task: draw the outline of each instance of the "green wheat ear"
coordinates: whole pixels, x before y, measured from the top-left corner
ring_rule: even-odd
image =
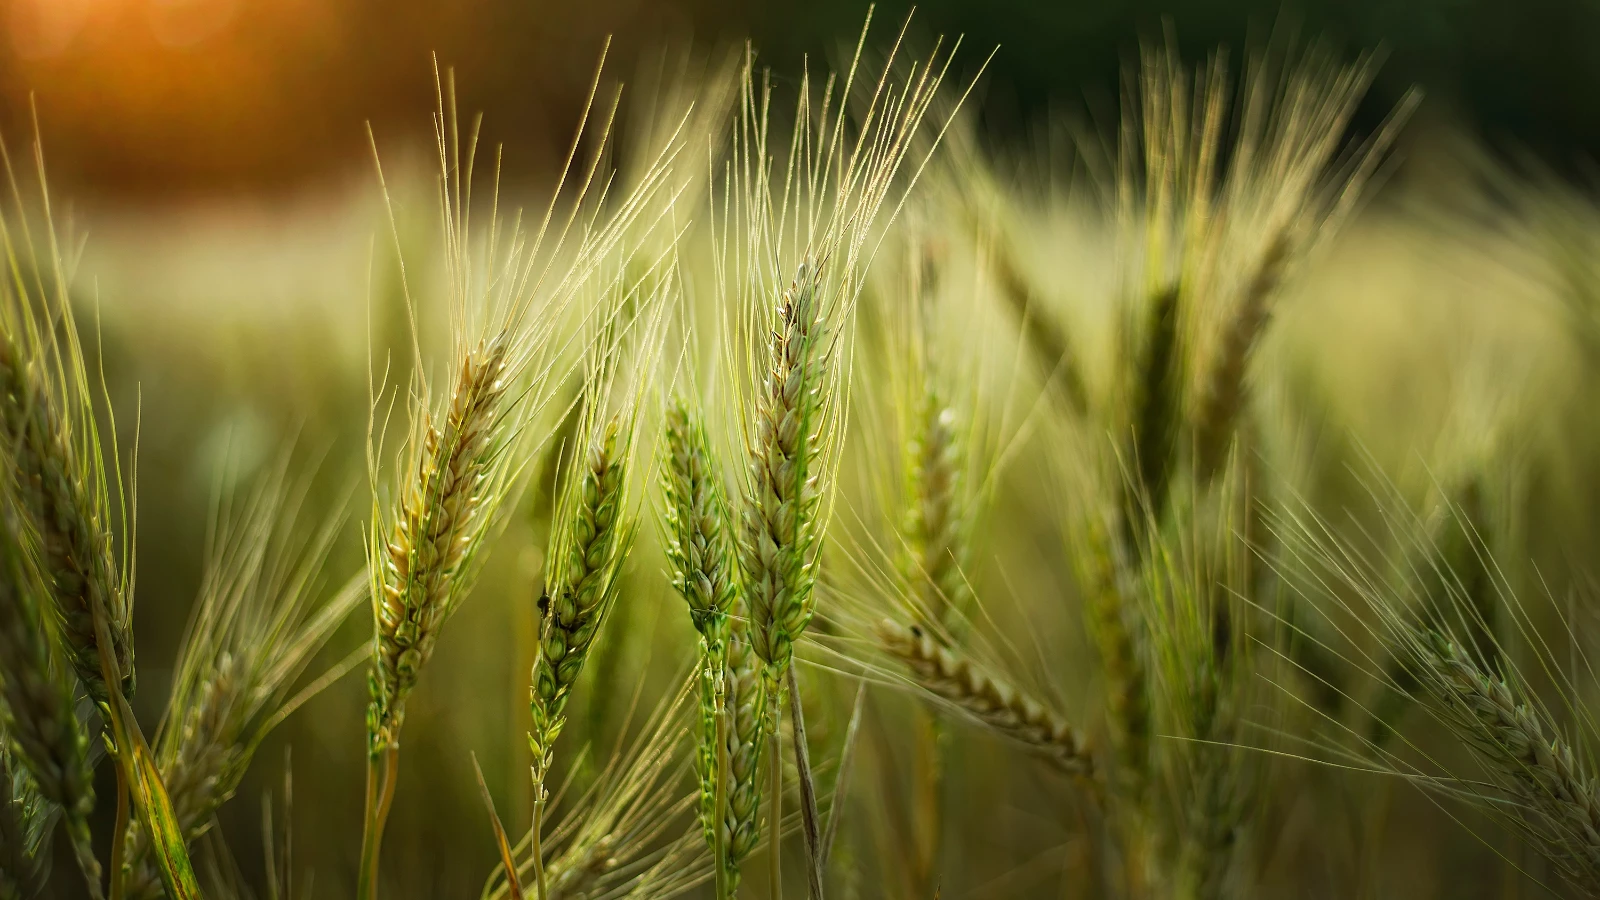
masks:
[[[27,547],[32,539],[24,529],[8,495],[0,509],[0,700],[0,726],[42,797],[62,811],[63,824],[91,896],[101,897],[101,867],[93,852],[88,819],[94,808],[93,774],[88,757],[88,738],[75,715],[75,682],[51,638],[44,582]]]
[[[531,706],[534,724],[529,736],[536,784],[543,785],[553,758],[553,746],[565,724],[565,707],[595,639],[618,593],[620,568],[632,541],[632,524],[624,519],[628,445],[632,439],[621,417],[614,417],[600,427],[575,470],[565,514],[552,535],[551,564],[541,601],[539,652],[534,666]]]
[[[747,447],[750,471],[738,545],[744,595],[752,623],[751,639],[754,650],[769,669],[769,691],[790,665],[794,644],[811,620],[819,538],[818,515],[821,496],[816,468],[822,451],[826,396],[829,334],[819,299],[820,275],[814,263],[802,263],[777,307],[776,324],[768,344],[769,364],[755,398],[754,421]]]

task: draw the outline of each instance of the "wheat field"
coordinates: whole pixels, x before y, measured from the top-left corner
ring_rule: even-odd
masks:
[[[1287,35],[1189,60],[1167,35],[1148,40],[1127,66],[1118,119],[1015,148],[984,137],[982,48],[872,20],[831,61],[774,73],[754,46],[691,52],[624,84],[603,47],[566,161],[538,185],[509,180],[441,60],[431,145],[374,145],[368,171],[276,209],[244,215],[194,204],[141,214],[50,189],[50,131],[6,135],[0,362],[0,899],[208,897],[761,898],[1495,898],[1600,896],[1600,733],[1594,668],[1600,441],[1586,404],[1600,378],[1600,206],[1553,175],[1501,162],[1409,94],[1377,121],[1356,114],[1382,60]]]

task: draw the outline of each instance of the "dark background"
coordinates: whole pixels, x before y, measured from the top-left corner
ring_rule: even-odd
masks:
[[[665,39],[693,37],[702,48],[752,36],[766,61],[793,73],[803,52],[834,46],[859,29],[867,4],[848,0],[769,4],[720,0],[547,2],[520,0],[0,0],[6,39],[0,41],[0,120],[14,144],[28,126],[29,96],[35,95],[56,178],[104,197],[265,192],[310,182],[364,163],[368,153],[364,122],[371,120],[380,138],[426,131],[433,98],[430,52],[457,70],[463,109],[485,111],[488,138],[505,143],[511,174],[540,171],[563,149],[605,34],[616,35],[609,72],[626,81]],[[1429,109],[1477,133],[1505,156],[1534,157],[1559,171],[1581,176],[1600,145],[1600,4],[1590,0],[1313,0],[1288,7],[1266,0],[1114,0],[1062,2],[932,0],[919,6],[912,29],[922,43],[935,34],[965,34],[969,67],[1000,45],[982,89],[982,113],[991,135],[1023,134],[1048,111],[1100,119],[1113,109],[1119,73],[1144,37],[1159,37],[1166,19],[1191,59],[1221,43],[1237,48],[1287,26],[1332,40],[1348,51],[1380,47],[1388,57],[1366,105],[1370,121],[1412,84],[1425,89]],[[876,32],[881,39],[902,20],[910,4],[888,1],[878,6]]]

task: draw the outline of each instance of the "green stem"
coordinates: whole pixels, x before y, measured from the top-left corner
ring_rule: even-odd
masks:
[[[115,823],[112,838],[109,878],[109,900],[123,900],[125,889],[124,866],[130,816],[129,791],[127,781],[122,769],[119,765],[116,769],[117,781],[117,803]]]
[[[376,900],[381,842],[386,821],[394,797],[398,768],[398,744],[393,744],[382,754],[370,754],[368,762],[366,810],[358,888],[358,900]]]
[[[536,786],[531,834],[531,852],[538,900],[548,900],[549,892],[546,870],[543,862],[541,836],[546,795],[542,784]]]
[[[808,857],[808,881],[811,900],[823,900],[823,876],[821,860],[821,825],[814,780],[812,774],[801,699],[796,669],[792,664],[788,670],[788,683],[791,719],[793,727],[793,743],[800,790],[802,826]]]

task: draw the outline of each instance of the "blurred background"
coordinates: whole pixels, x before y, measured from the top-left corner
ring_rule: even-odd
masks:
[[[369,352],[404,340],[394,306],[393,249],[373,161],[375,140],[392,189],[402,244],[424,282],[435,239],[431,172],[434,59],[453,70],[461,110],[483,112],[486,144],[503,146],[504,186],[515,197],[545,184],[566,151],[607,34],[610,78],[650,87],[685,45],[711,54],[749,37],[780,78],[793,81],[804,58],[836,60],[860,29],[867,4],[834,0],[790,4],[707,0],[455,0],[0,0],[0,128],[15,156],[39,126],[57,212],[79,240],[78,289],[102,319],[107,378],[126,445],[138,425],[140,718],[157,721],[185,616],[200,584],[207,516],[222,468],[246,478],[294,441],[328,484],[312,504],[330,509],[354,495],[353,516],[336,551],[330,583],[360,566]],[[1167,21],[1188,60],[1287,28],[1327,39],[1350,56],[1376,48],[1384,59],[1355,127],[1367,132],[1414,86],[1426,96],[1375,199],[1307,285],[1276,351],[1305,383],[1339,382],[1329,405],[1376,455],[1402,461],[1452,426],[1449,403],[1468,372],[1496,411],[1508,401],[1549,430],[1536,452],[1561,463],[1540,469],[1527,515],[1560,540],[1529,541],[1558,563],[1591,546],[1594,428],[1567,427],[1592,377],[1559,315],[1529,318],[1557,276],[1529,262],[1527,244],[1496,225],[1497,173],[1526,173],[1584,204],[1600,136],[1600,4],[1585,0],[1318,0],[1285,7],[1267,0],[931,1],[917,5],[912,42],[925,47],[935,35],[965,35],[952,83],[964,83],[998,45],[969,107],[979,142],[1005,159],[1072,156],[1053,145],[1063,134],[1114,135],[1120,74]],[[535,495],[514,521],[477,597],[453,624],[409,713],[408,748],[384,863],[416,895],[465,895],[478,886],[495,858],[465,750],[476,751],[496,791],[521,796],[527,632],[542,543]],[[322,892],[347,893],[359,832],[363,686],[353,677],[315,701],[270,742],[222,822],[247,873],[259,874],[260,796],[281,784],[285,747],[293,747],[301,858]],[[1038,214],[1026,252],[1036,259],[1058,252],[1104,275],[1103,246],[1072,221]],[[333,663],[370,634],[359,613],[324,655]],[[1429,873],[1478,859],[1465,838],[1438,850]],[[1451,878],[1416,875],[1397,896],[1442,896]],[[881,3],[874,38],[886,42],[910,4]],[[1033,896],[1038,883],[1022,878],[959,896]],[[999,859],[966,872],[969,888],[1014,870]],[[651,606],[631,629],[646,648],[660,610]],[[639,673],[679,671],[684,658],[639,663]],[[596,740],[622,727],[596,712]],[[525,822],[525,796],[501,813]],[[110,767],[101,767],[100,796],[111,797]]]

